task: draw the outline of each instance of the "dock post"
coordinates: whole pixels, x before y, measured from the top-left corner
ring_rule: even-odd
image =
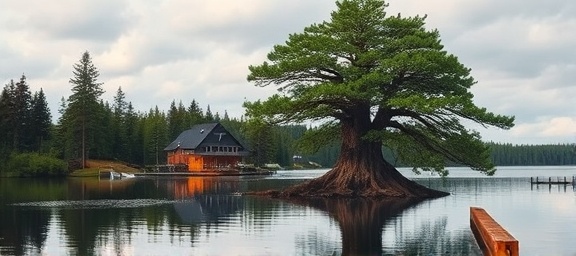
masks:
[[[470,225],[476,240],[485,255],[493,256],[494,255],[519,256],[519,242],[492,218],[484,209],[477,207],[470,207]]]

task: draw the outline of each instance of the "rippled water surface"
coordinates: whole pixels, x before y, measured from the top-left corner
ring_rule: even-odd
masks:
[[[41,180],[35,179],[0,179],[0,255],[365,255],[481,255],[469,227],[469,206],[482,207],[519,240],[521,255],[576,255],[576,194],[571,185],[530,185],[530,176],[565,176],[569,178],[576,174],[576,167],[509,167],[500,169],[495,177],[486,177],[466,169],[452,168],[448,179],[425,174],[417,176],[402,168],[405,175],[427,186],[450,192],[451,196],[425,201],[319,200],[307,202],[288,202],[250,196],[241,196],[241,192],[285,187],[323,174],[326,170],[280,171],[275,176],[257,177],[163,178],[138,178],[115,181],[92,179]]]

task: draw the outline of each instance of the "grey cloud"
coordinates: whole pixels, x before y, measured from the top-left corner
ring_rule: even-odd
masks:
[[[134,49],[138,53],[133,64],[129,69],[112,71],[112,74],[137,74],[147,67],[188,60],[206,61],[207,56],[214,50],[223,50],[243,54],[250,54],[263,48],[271,48],[275,44],[283,43],[288,37],[288,33],[299,32],[305,27],[313,23],[322,21],[321,15],[327,16],[326,5],[330,2],[317,2],[300,6],[297,2],[283,3],[286,7],[282,16],[275,12],[268,12],[260,13],[260,16],[242,17],[241,16],[226,23],[217,23],[213,24],[207,23],[197,26],[197,22],[192,19],[194,12],[189,13],[191,19],[182,21],[178,28],[165,25],[162,30],[156,30],[156,28],[142,29],[132,32],[147,40],[139,42]],[[144,24],[148,23],[152,26],[157,26],[169,20],[157,17],[146,17]],[[306,18],[294,19],[298,14]],[[192,24],[186,28],[186,23]]]
[[[201,28],[185,31],[184,32],[189,34],[187,38],[190,39],[195,38],[218,44],[236,45],[237,49],[242,53],[249,53],[260,48],[271,48],[275,44],[280,44],[286,42],[289,33],[303,32],[304,27],[321,22],[329,17],[329,9],[326,7],[332,8],[333,3],[320,1],[308,2],[305,4],[298,4],[299,1],[281,3],[283,8],[281,13],[275,12],[263,12],[257,17],[239,17],[231,23],[223,24],[207,24]]]
[[[504,20],[512,20],[516,18],[527,18],[535,20],[540,20],[552,17],[572,17],[576,10],[576,3],[564,0],[536,1],[514,0],[503,1],[491,0],[481,0],[468,2],[464,2],[459,0],[448,0],[437,3],[442,5],[442,2],[457,2],[459,8],[452,13],[448,13],[444,15],[452,16],[452,21],[456,20],[459,29],[464,30],[471,28],[485,26],[495,22],[499,22]],[[430,18],[434,18],[434,14],[430,14]]]
[[[548,67],[555,65],[562,65],[567,66],[576,64],[576,53],[566,53],[561,49],[556,49],[544,50],[540,49],[524,50],[517,50],[497,48],[488,48],[479,46],[475,47],[473,46],[468,49],[466,54],[458,56],[465,65],[474,69],[481,69],[492,70],[496,72],[505,73],[510,77],[522,79],[527,78],[536,78],[543,74]],[[571,85],[570,83],[574,74],[568,73],[570,77],[555,85],[561,87]]]
[[[55,39],[97,40],[95,41],[108,42],[113,41],[128,29],[132,23],[132,18],[126,4],[122,1],[104,1],[82,2],[73,1],[67,3],[51,2],[52,7],[47,10],[41,9],[29,15],[25,26],[30,26],[36,29],[38,33],[43,33]]]
[[[531,84],[523,84],[519,81],[509,85],[502,83],[497,83],[504,87],[496,88],[485,85],[493,82],[487,81],[483,84],[481,83],[472,90],[475,95],[475,102],[479,105],[487,108],[499,114],[512,115],[516,116],[516,123],[530,123],[537,122],[541,117],[550,116],[574,116],[573,103],[573,98],[576,94],[576,88],[558,89],[553,88],[541,90],[535,90]]]
[[[48,76],[58,64],[58,60],[44,57],[42,56],[31,56],[23,57],[1,46],[0,51],[1,60],[0,63],[0,81],[13,79],[16,80],[20,78],[23,73],[30,78],[36,78]]]

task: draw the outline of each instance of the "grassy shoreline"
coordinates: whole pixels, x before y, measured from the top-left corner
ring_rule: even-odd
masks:
[[[111,169],[117,172],[130,173],[138,173],[143,171],[129,166],[125,163],[117,161],[105,160],[87,160],[87,168],[76,170],[71,172],[67,177],[98,177],[101,170],[109,170]]]

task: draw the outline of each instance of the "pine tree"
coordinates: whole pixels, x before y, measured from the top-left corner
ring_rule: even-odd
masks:
[[[68,105],[64,115],[67,122],[63,128],[67,130],[67,140],[71,142],[72,148],[72,152],[77,153],[73,156],[81,158],[82,167],[86,167],[86,162],[90,149],[94,144],[94,136],[91,136],[99,129],[104,129],[101,127],[101,107],[99,102],[99,98],[104,92],[101,87],[102,83],[98,82],[99,72],[93,63],[90,55],[86,50],[83,54],[79,62],[73,65],[73,77],[69,81],[72,85],[72,94],[68,99]]]
[[[71,133],[71,129],[64,129],[68,124],[65,113],[68,106],[67,101],[65,97],[61,97],[58,112],[60,115],[55,126],[53,135],[55,138],[53,141],[53,147],[58,151],[58,156],[62,159],[66,159],[66,156],[70,155],[67,150],[71,149],[71,144],[70,146],[71,141],[65,138],[68,138],[67,133]]]
[[[136,156],[142,147],[139,139],[138,128],[138,120],[139,118],[133,107],[131,102],[128,102],[125,118],[125,124],[126,146],[125,161],[132,163],[138,163]]]
[[[169,137],[175,138],[183,131],[190,127],[186,124],[190,121],[187,121],[189,118],[188,112],[181,101],[176,105],[175,101],[172,101],[168,114]]]
[[[111,120],[112,124],[113,138],[112,153],[113,157],[126,161],[127,155],[127,145],[128,141],[127,136],[126,120],[126,116],[128,104],[125,99],[125,93],[123,92],[121,87],[119,87],[115,96],[114,95],[113,112],[112,118]]]
[[[16,83],[12,95],[13,99],[12,110],[11,112],[12,116],[11,129],[13,129],[12,136],[13,134],[13,149],[18,152],[25,151],[30,149],[31,140],[29,136],[32,125],[30,114],[31,112],[32,95],[28,86],[25,75],[22,75],[19,82]]]
[[[489,175],[495,171],[488,149],[481,140],[479,133],[464,126],[462,121],[467,119],[482,125],[508,129],[512,127],[514,118],[495,114],[474,104],[471,88],[475,83],[469,69],[459,62],[457,57],[443,50],[438,30],[428,30],[424,17],[387,16],[387,2],[381,0],[344,0],[336,2],[337,8],[327,21],[305,27],[303,32],[289,35],[285,44],[275,45],[262,64],[249,67],[250,73],[247,78],[257,86],[275,86],[282,92],[271,96],[266,101],[246,102],[247,113],[250,118],[260,118],[269,123],[282,124],[323,121],[323,126],[309,132],[307,144],[327,145],[341,138],[340,155],[334,168],[321,177],[283,191],[282,196],[353,196],[376,197],[388,196],[401,197],[434,197],[448,195],[443,192],[431,190],[406,178],[382,157],[382,145],[386,146],[398,152],[399,159],[417,169],[430,170],[446,176],[445,163],[449,161],[467,166]]]
[[[225,110],[223,120],[225,121],[229,121],[230,120],[229,116],[227,112],[227,110]]]
[[[168,140],[167,119],[165,114],[159,110],[156,105],[155,109],[151,109],[143,121],[143,145],[144,149],[143,154],[143,164],[159,164],[164,163],[166,157],[162,149],[168,144]]]
[[[0,95],[0,160],[4,160],[8,156],[12,149],[12,136],[11,122],[12,114],[11,116],[12,106],[11,88],[10,85],[14,85],[13,81],[11,81],[11,84],[7,84],[3,89]]]
[[[34,93],[32,100],[31,120],[34,125],[32,126],[33,130],[31,134],[34,140],[34,144],[33,148],[36,150],[41,150],[43,145],[44,141],[50,138],[51,133],[51,129],[52,123],[51,116],[43,89],[38,92]]]
[[[209,104],[207,107],[207,108],[205,116],[205,121],[208,122],[212,122],[214,121],[214,117],[211,111],[210,106]]]
[[[189,122],[188,127],[191,127],[197,124],[199,124],[203,122],[204,117],[202,109],[199,106],[197,102],[193,99],[190,105],[187,110],[189,117]]]
[[[183,131],[189,128],[187,124],[190,122],[189,119],[187,110],[182,101],[179,101],[179,102],[176,114],[177,114],[177,122],[176,127],[178,135]]]

